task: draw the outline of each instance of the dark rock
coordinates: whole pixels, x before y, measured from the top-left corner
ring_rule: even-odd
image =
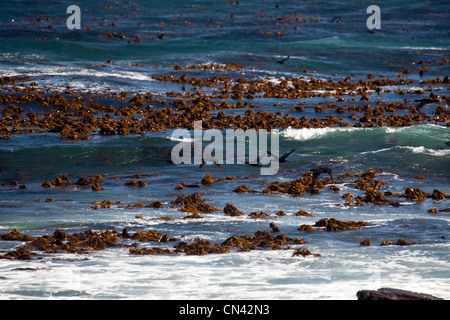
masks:
[[[362,290],[357,292],[357,296],[358,300],[442,300],[444,299],[427,294],[398,289],[388,288],[381,288],[377,290]]]

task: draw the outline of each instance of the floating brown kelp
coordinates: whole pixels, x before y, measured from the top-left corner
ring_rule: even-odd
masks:
[[[248,187],[247,185],[239,185],[241,186],[237,186],[233,191],[239,193],[245,193],[252,192]]]
[[[434,200],[442,200],[446,199],[446,195],[441,191],[436,189],[434,189],[431,195],[431,198]]]
[[[270,216],[270,214],[260,211],[261,212],[251,212],[248,216],[251,218],[259,219],[260,218],[266,218]]]
[[[409,199],[418,200],[426,200],[427,196],[427,194],[418,188],[407,188],[402,196]]]
[[[418,245],[420,243],[414,242],[409,242],[404,239],[399,239],[395,242],[391,241],[384,241],[384,239],[380,245],[383,246],[393,245],[404,246],[414,245]]]
[[[200,255],[211,254],[226,253],[230,252],[229,249],[220,244],[214,244],[209,241],[199,238],[195,238],[192,243],[181,242],[177,244],[174,248],[176,253],[184,253],[188,255]]]
[[[300,196],[308,193],[311,194],[319,194],[326,184],[331,183],[335,183],[336,181],[331,179],[323,180],[317,180],[313,187],[312,184],[313,180],[312,177],[311,172],[308,171],[305,176],[291,181],[281,182],[277,181],[271,182],[269,184],[266,188],[261,191],[261,193],[266,194],[270,194],[285,193],[294,196]]]
[[[125,186],[134,187],[144,187],[148,185],[148,183],[146,183],[140,180],[130,180],[125,183]]]
[[[62,230],[58,229],[51,235],[47,235],[36,237],[28,238],[28,242],[24,245],[14,250],[14,252],[28,252],[37,251],[48,254],[53,253],[86,253],[93,251],[103,250],[116,245],[119,240],[119,236],[117,232],[108,230],[95,232],[90,230],[80,233],[68,234]],[[7,254],[2,257],[5,258],[14,258],[15,255]],[[24,259],[20,255],[17,259]]]
[[[297,230],[304,231],[315,231],[319,230],[332,231],[355,230],[362,229],[362,227],[368,226],[368,222],[360,221],[357,222],[353,221],[341,221],[334,218],[325,218],[316,222],[313,226],[309,225],[301,225]],[[313,228],[317,226],[319,228]]]
[[[306,248],[299,248],[295,250],[292,255],[293,257],[298,256],[304,256],[302,257],[310,256],[319,257],[322,255],[313,253],[308,249]]]
[[[100,202],[96,202],[96,204],[95,205],[90,207],[90,209],[94,210],[103,209],[107,209],[111,208],[111,205],[116,205],[121,204],[120,201],[116,202],[111,202],[111,201],[106,199]]]
[[[16,230],[14,230],[6,234],[0,235],[1,240],[16,240],[27,242],[27,243],[7,253],[0,258],[11,259],[29,260],[33,256],[37,256],[34,252],[41,252],[47,254],[63,253],[76,254],[85,254],[94,251],[98,251],[117,246],[128,246],[118,242],[125,239],[142,242],[154,241],[157,242],[165,242],[178,241],[176,239],[167,234],[159,232],[155,230],[147,230],[146,232],[138,231],[131,235],[125,227],[121,234],[114,230],[105,230],[97,231],[87,230],[83,232],[70,234],[58,228],[52,235],[46,235],[35,237],[25,236]]]
[[[353,97],[347,101],[357,101],[356,96],[361,101],[370,101],[369,90],[381,95],[384,91],[383,86],[414,84],[414,82],[404,79],[391,80],[386,78],[351,81],[350,77],[340,81],[315,79],[285,78],[275,84],[269,79],[259,79],[233,78],[227,75],[206,76],[202,78],[190,76],[188,71],[209,70],[239,70],[234,66],[230,69],[216,65],[206,68],[201,66],[177,67],[175,71],[185,71],[182,75],[175,74],[171,75],[153,76],[156,81],[167,81],[199,87],[215,88],[211,95],[200,91],[180,93],[172,92],[165,93],[170,101],[149,92],[132,96],[127,92],[92,93],[85,94],[67,89],[62,93],[49,88],[45,90],[36,90],[36,86],[18,82],[30,82],[31,76],[5,81],[12,86],[0,95],[0,103],[5,105],[0,122],[0,138],[7,139],[14,134],[34,134],[44,132],[57,132],[64,140],[88,140],[96,134],[114,135],[143,134],[148,132],[184,128],[192,129],[192,118],[203,119],[204,128],[226,129],[231,127],[244,129],[299,128],[347,127],[408,126],[427,122],[448,125],[450,114],[441,106],[437,106],[434,114],[427,115],[404,103],[378,101],[371,105],[367,103],[359,105],[343,104],[345,95]],[[338,96],[338,101],[330,101],[314,106],[317,113],[334,110],[340,115],[348,112],[350,121],[346,122],[343,117],[333,115],[309,119],[305,117],[299,118],[287,114],[282,117],[283,112],[253,111],[254,107],[263,108],[265,105],[255,105],[248,101],[232,103],[226,99],[251,99],[258,98],[279,98],[296,99],[318,97],[325,98]],[[226,115],[220,110],[216,115],[209,111],[225,109],[247,108],[245,115]],[[20,105],[33,103],[45,107],[45,111],[26,113]],[[446,83],[438,77],[422,84],[439,85]],[[449,101],[447,96],[440,99],[430,96],[430,100]],[[118,106],[110,103],[111,99],[124,103]],[[400,109],[407,114],[391,114]],[[405,91],[397,90],[392,93],[403,95]],[[423,94],[424,90],[415,90],[413,94]],[[163,108],[154,108],[151,104],[160,104]]]
[[[312,216],[311,214],[303,210],[300,210],[293,215],[297,216]]]
[[[70,234],[58,228],[53,234],[34,237],[23,235],[16,230],[0,235],[0,240],[17,241],[22,241],[27,243],[4,254],[0,258],[9,259],[29,260],[33,257],[39,256],[36,252],[47,254],[65,253],[70,254],[86,254],[93,251],[98,251],[113,247],[130,247],[130,253],[134,255],[183,253],[189,255],[198,255],[222,253],[226,253],[234,249],[238,251],[246,251],[264,249],[271,249],[275,250],[290,249],[289,245],[306,244],[302,238],[290,238],[283,234],[275,236],[266,231],[259,230],[251,236],[244,235],[227,237],[222,243],[212,243],[204,239],[198,238],[193,239],[190,243],[182,242],[168,234],[154,230],[138,231],[131,234],[126,227],[120,233],[114,230],[105,230],[97,231],[87,230],[83,232]],[[138,248],[136,243],[132,244],[126,244],[122,241],[166,243],[176,242],[173,249],[156,247],[152,248]]]
[[[236,208],[234,205],[230,204],[226,204],[225,208],[223,210],[225,215],[230,216],[241,216],[246,214],[242,212],[237,209]]]
[[[79,186],[86,187],[90,187],[94,185],[96,183],[100,183],[104,181],[104,177],[99,174],[98,175],[86,177],[80,177],[76,183],[75,184]]]
[[[159,209],[164,207],[164,205],[159,201],[155,201],[151,203],[145,206],[145,207],[150,208],[157,208]]]
[[[156,231],[157,230],[147,230],[146,232],[138,231],[131,236],[130,239],[142,242],[155,241],[160,242],[177,241],[177,239],[173,238],[170,237],[170,235]]]
[[[171,254],[175,254],[177,253],[173,250],[160,248],[158,247],[155,247],[151,248],[131,248],[129,249],[129,253],[135,255],[152,255]]]
[[[214,181],[214,180],[210,174],[207,174],[201,181],[202,184],[205,185],[209,185],[213,183]]]
[[[431,194],[425,192],[418,188],[414,188],[408,187],[403,194],[399,195],[400,197],[404,197],[408,199],[419,200],[425,200],[428,198],[430,198],[437,201],[442,200],[448,198],[448,195],[439,190],[435,189],[433,191]]]
[[[177,205],[182,205],[180,210],[184,212],[188,212],[193,214],[208,213],[212,213],[219,210],[218,208],[214,207],[203,201],[199,193],[195,193],[185,197],[183,195],[179,195],[173,203]]]
[[[365,205],[369,204],[378,205],[388,204],[393,206],[396,207],[400,205],[397,201],[391,200],[386,198],[385,195],[387,193],[382,193],[371,188],[368,188],[365,193],[364,196],[358,196],[354,198],[354,203],[351,204],[354,205]]]
[[[245,235],[228,237],[222,244],[225,248],[236,248],[240,251],[245,251],[256,250],[261,248],[284,249],[280,246],[287,245],[292,245],[305,244],[305,240],[301,238],[290,238],[283,234],[278,235],[275,237],[268,232],[259,230],[252,236]]]
[[[15,229],[13,229],[13,230],[5,234],[0,235],[0,240],[7,240],[14,241],[12,240],[19,241],[30,241],[34,239],[34,237],[24,235],[19,231]]]
[[[297,245],[306,243],[302,238],[290,238],[283,234],[279,235],[275,237],[268,232],[258,230],[253,236],[242,235],[229,237],[221,243],[213,243],[207,240],[199,238],[195,238],[189,243],[183,241],[176,244],[172,250],[157,248],[144,249],[132,248],[130,249],[130,253],[139,255],[150,254],[168,254],[181,253],[189,255],[195,255],[218,254],[228,253],[232,250],[237,250],[238,252],[242,252],[265,249],[280,250],[291,249],[288,245]]]

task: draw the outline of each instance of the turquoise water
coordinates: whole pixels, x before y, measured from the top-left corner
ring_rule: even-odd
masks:
[[[131,256],[126,248],[113,248],[84,255],[43,255],[42,259],[25,262],[0,259],[0,298],[5,299],[131,299],[355,299],[357,290],[393,287],[427,293],[449,299],[450,273],[449,212],[427,213],[433,207],[444,209],[450,206],[450,199],[417,201],[399,197],[400,206],[345,206],[344,194],[364,195],[364,191],[355,189],[350,178],[338,180],[339,193],[324,189],[320,195],[290,196],[286,194],[234,193],[235,187],[244,184],[256,191],[262,191],[270,181],[292,181],[319,164],[331,166],[335,177],[346,172],[359,173],[375,168],[379,179],[389,182],[379,190],[402,193],[410,186],[430,193],[436,188],[450,195],[450,131],[444,124],[425,123],[408,127],[280,129],[280,153],[296,150],[275,176],[260,176],[260,168],[243,165],[204,166],[171,164],[166,155],[177,142],[171,139],[171,131],[149,133],[145,135],[113,136],[94,135],[92,139],[73,144],[62,140],[57,133],[12,136],[10,140],[0,140],[0,203],[0,235],[15,228],[29,235],[51,234],[57,227],[72,232],[109,229],[154,230],[171,234],[186,241],[199,237],[219,243],[231,235],[252,234],[258,230],[270,231],[269,223],[273,221],[288,237],[304,237],[311,252],[320,253],[321,257],[292,257],[292,250],[266,250],[202,256]],[[373,33],[366,32],[367,2],[241,1],[236,5],[222,1],[196,1],[193,7],[182,1],[144,1],[104,3],[93,1],[80,3],[82,29],[70,31],[65,27],[67,4],[59,2],[5,1],[0,12],[0,73],[5,76],[30,75],[40,88],[64,91],[67,86],[82,92],[119,92],[164,94],[169,91],[182,92],[179,84],[156,82],[151,76],[174,73],[173,65],[189,66],[207,63],[240,64],[243,70],[220,71],[222,75],[240,78],[280,80],[300,76],[339,81],[350,75],[356,81],[366,79],[367,73],[392,78],[399,73],[416,84],[386,88],[392,90],[379,98],[389,102],[419,99],[425,96],[411,93],[396,95],[394,89],[429,90],[422,80],[449,76],[449,65],[437,63],[449,55],[449,5],[447,1],[422,2],[380,1],[382,28]],[[182,219],[186,215],[170,205],[178,194],[190,194],[196,192],[220,210],[229,202],[247,214],[261,210],[270,214],[270,218],[228,217],[220,211],[195,219]],[[334,110],[316,113],[314,104],[336,100],[332,97],[297,100],[256,98],[252,102],[271,112],[282,111],[296,117],[316,118],[334,114]],[[43,189],[42,180],[52,180],[62,172],[75,182],[82,176],[102,174],[104,191],[94,192],[90,189]],[[301,224],[312,224],[325,217],[342,220],[369,221],[371,227],[355,231],[303,233],[297,230]],[[107,199],[127,205],[157,201],[164,203],[164,209],[112,207],[104,210],[90,210],[96,203]],[[239,180],[219,181],[201,188],[174,189],[180,182],[197,185],[208,172],[215,178],[234,176]],[[140,180],[149,184],[142,189],[123,186],[132,174],[150,174]],[[421,244],[413,246],[378,246],[384,240],[395,241],[400,238]],[[0,240],[0,250],[9,250],[22,243]],[[436,85],[431,89],[442,97],[449,94],[446,85]],[[295,114],[289,110],[304,100],[304,112]],[[11,180],[28,185],[26,190],[8,184]],[[195,71],[196,76],[215,75],[214,71]],[[364,238],[372,241],[372,247],[359,247]],[[310,217],[294,216],[301,209],[311,213]],[[417,69],[425,64],[429,69],[422,77]],[[435,105],[425,105],[424,112],[433,114]],[[24,108],[39,110],[39,106],[22,104]],[[288,55],[284,65],[273,62]],[[226,110],[242,115],[247,109]],[[169,215],[173,220],[151,220]],[[281,209],[287,216],[274,216]]]

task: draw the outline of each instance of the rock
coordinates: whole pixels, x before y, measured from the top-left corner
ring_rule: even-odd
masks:
[[[427,294],[398,289],[388,288],[381,288],[377,290],[362,290],[357,292],[357,296],[358,300],[442,300],[444,299]]]

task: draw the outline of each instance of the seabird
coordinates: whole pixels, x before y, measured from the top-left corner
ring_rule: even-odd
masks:
[[[292,151],[287,152],[277,159],[281,163],[288,161],[286,159],[296,150],[294,149],[290,150]],[[268,152],[270,156],[271,156],[270,152]]]
[[[281,60],[278,60],[273,57],[271,58],[277,62],[277,63],[282,64],[291,57],[290,54],[289,56]]]
[[[286,159],[295,151],[295,148],[290,151],[284,154],[280,157],[279,158],[279,163],[283,163],[287,161]],[[269,156],[271,156],[273,155],[269,152],[268,151]]]
[[[280,157],[278,158],[278,162],[281,163],[287,162],[287,160],[286,160],[295,150],[296,149],[292,149],[292,150],[284,154]],[[260,159],[264,157],[258,157],[256,163],[253,164],[248,160],[245,161],[245,164],[249,164],[249,165],[262,167],[264,165],[261,165],[260,160]],[[267,151],[268,156],[271,157],[275,157],[270,153],[272,152]]]
[[[333,171],[329,168],[324,166],[319,166],[318,168],[308,170],[311,171],[313,173],[312,177],[312,181],[311,186],[314,186],[320,174],[324,173],[328,173],[331,179],[333,179],[332,172]]]
[[[433,98],[435,99],[421,99],[415,100],[415,102],[419,102],[419,104],[415,107],[418,109],[423,107],[424,105],[437,102],[441,100],[437,98]]]

